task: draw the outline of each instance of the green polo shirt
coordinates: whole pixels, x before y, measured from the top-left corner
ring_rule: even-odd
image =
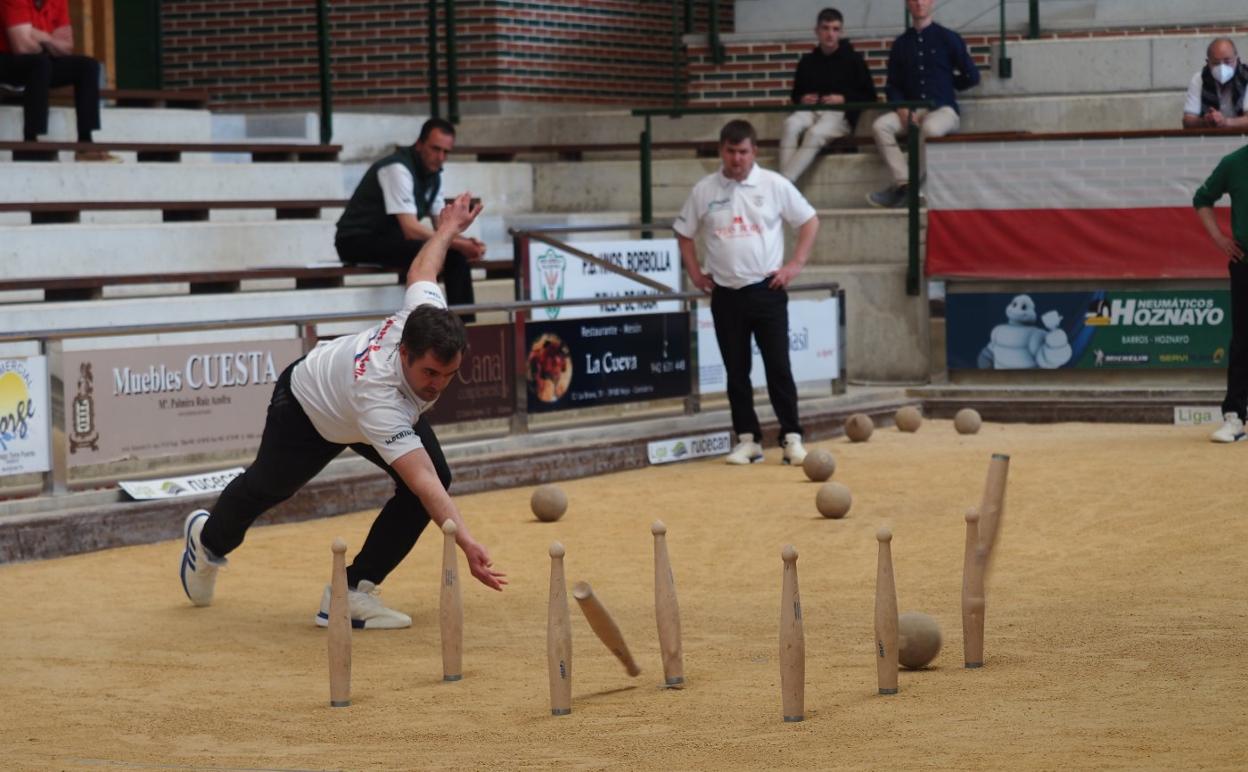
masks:
[[[1193,200],[1194,207],[1199,208],[1212,207],[1224,194],[1229,194],[1231,201],[1231,235],[1241,246],[1248,247],[1248,145],[1225,156],[1195,194]]]

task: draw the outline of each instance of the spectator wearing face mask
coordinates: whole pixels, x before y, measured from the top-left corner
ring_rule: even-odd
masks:
[[[1219,37],[1212,41],[1207,48],[1207,64],[1192,79],[1187,92],[1182,121],[1184,128],[1215,128],[1248,126],[1248,67],[1241,62],[1233,41],[1225,37]]]

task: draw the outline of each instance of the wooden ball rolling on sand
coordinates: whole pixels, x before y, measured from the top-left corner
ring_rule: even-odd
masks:
[[[922,423],[922,414],[918,407],[911,405],[900,408],[895,415],[895,424],[899,431],[910,433],[916,432],[920,427]]]
[[[906,612],[899,615],[898,622],[898,662],[904,667],[911,669],[920,669],[929,664],[939,653],[942,643],[941,629],[933,617],[920,612]]]
[[[845,425],[845,433],[851,442],[864,442],[868,440],[872,434],[874,429],[874,425],[872,419],[864,413],[857,413],[850,416]]]
[[[817,449],[808,453],[802,464],[805,473],[809,480],[816,482],[823,482],[827,480],[833,475],[836,465],[835,459],[832,453],[823,449]]]
[[[567,510],[568,502],[566,495],[561,489],[553,485],[541,485],[533,492],[530,503],[532,511],[538,519],[544,522],[553,522],[559,520]]]
[[[823,484],[816,496],[816,507],[823,516],[832,519],[840,519],[849,511],[852,501],[850,490],[845,485],[835,482]]]
[[[978,432],[982,423],[981,418],[977,411],[971,408],[964,408],[955,413],[954,424],[955,428],[959,434],[974,434]]]

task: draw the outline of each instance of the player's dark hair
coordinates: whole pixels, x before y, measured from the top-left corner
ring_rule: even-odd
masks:
[[[818,14],[817,19],[817,25],[821,25],[828,22],[839,22],[843,23],[843,15],[837,8],[823,8]]]
[[[748,139],[752,145],[757,146],[757,134],[751,123],[745,120],[737,119],[729,122],[721,129],[719,141],[721,145],[736,145]]]
[[[419,358],[429,351],[442,363],[448,363],[454,359],[456,355],[464,353],[468,348],[466,330],[463,323],[456,314],[447,309],[432,305],[421,305],[414,309],[407,318],[402,334],[401,342],[408,356],[412,359]]]
[[[432,131],[436,130],[453,137],[455,134],[455,126],[447,120],[434,117],[425,121],[421,128],[417,141],[422,143],[426,141]]]

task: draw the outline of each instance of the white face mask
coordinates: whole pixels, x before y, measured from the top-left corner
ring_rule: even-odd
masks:
[[[1225,84],[1235,75],[1235,68],[1229,65],[1223,64],[1219,64],[1211,69],[1211,73],[1214,79],[1220,84]]]

